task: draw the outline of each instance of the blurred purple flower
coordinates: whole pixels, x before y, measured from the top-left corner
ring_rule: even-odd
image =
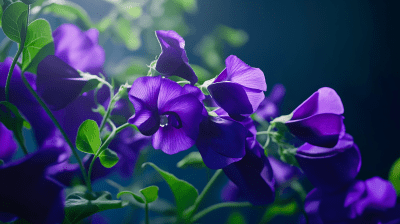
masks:
[[[235,56],[231,54],[225,61],[226,67],[218,76],[211,85],[208,86],[208,90],[215,102],[231,116],[234,120],[243,120],[244,116],[248,116],[256,111],[262,101],[264,100],[265,96],[263,92],[267,90],[264,74],[260,69],[251,67]]]
[[[279,106],[283,100],[286,91],[285,87],[281,84],[277,84],[275,85],[274,85],[271,92],[268,97],[267,97],[263,100],[258,108],[255,113],[261,118],[265,120],[270,121],[274,118],[278,117],[280,115]]]
[[[317,146],[326,147],[330,148],[335,146],[339,139],[343,126],[343,117],[342,115],[344,111],[343,105],[341,100],[337,93],[332,89],[327,87],[323,87],[313,94],[292,112],[293,116],[290,121],[286,122],[286,124],[292,134],[301,140]]]
[[[317,188],[316,188],[309,192],[305,200],[305,211],[307,214],[310,223],[357,223],[361,224],[368,223],[372,223],[376,224],[381,223],[398,223],[400,220],[400,214],[397,207],[397,215],[391,214],[396,203],[396,193],[391,183],[379,177],[374,177],[364,181],[355,181],[347,187],[331,193],[324,192]]]
[[[199,125],[202,119],[202,112],[204,107],[196,96],[189,90],[170,80],[159,77],[141,77],[135,80],[129,92],[129,98],[135,109],[135,114],[127,122],[136,125],[142,134],[148,136],[152,136],[152,144],[155,149],[159,149],[168,154],[174,154],[187,149],[194,145],[199,133]]]
[[[75,69],[90,73],[96,75],[103,72],[103,65],[105,61],[105,54],[104,50],[98,43],[98,39],[99,31],[93,28],[83,32],[76,25],[72,24],[61,24],[57,29],[53,31],[53,35],[55,47],[55,55],[61,59]]]
[[[172,30],[168,31],[161,30],[157,30],[156,35],[160,44],[162,51],[157,61],[156,68],[157,71],[162,74],[166,77],[173,76],[177,76],[187,80],[193,85],[198,81],[198,79],[193,70],[188,63],[188,59],[186,53],[184,49],[185,45],[185,41],[179,34]]]
[[[1,123],[0,124],[0,138],[1,146],[0,155],[0,159],[4,161],[6,163],[11,160],[12,157],[16,152],[18,148],[18,146],[13,138],[13,132],[9,130]]]
[[[303,175],[299,168],[281,161],[281,160],[276,159],[272,156],[268,156],[269,161],[271,165],[273,171],[273,175],[276,183],[279,186],[283,185],[289,182],[295,178],[299,178]]]
[[[80,94],[82,90],[88,81],[82,78],[76,70],[72,67],[67,64],[55,55],[49,55],[45,58],[38,64],[36,81],[37,91],[39,95],[46,103],[50,109],[55,110],[59,110],[65,108],[69,104],[75,100]]]
[[[63,148],[53,147],[49,147],[45,149],[40,150],[17,161],[0,166],[0,178],[3,182],[0,185],[0,211],[18,216],[32,223],[62,223],[64,216],[64,206],[65,196],[63,193],[63,186],[46,175],[46,169],[53,164],[63,162],[65,152]],[[5,217],[3,212],[2,218]],[[11,218],[7,217],[9,221]]]
[[[323,191],[327,191],[332,192],[343,187],[352,182],[360,170],[361,164],[361,154],[351,135],[345,134],[339,141],[334,148],[325,148],[316,146],[306,143],[299,147],[296,155],[296,159],[304,173],[313,185]]]

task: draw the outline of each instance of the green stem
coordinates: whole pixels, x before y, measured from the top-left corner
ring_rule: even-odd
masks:
[[[193,206],[189,208],[187,216],[190,221],[191,218],[198,208],[201,202],[204,198],[205,196],[219,176],[223,171],[224,170],[220,169],[216,171],[210,180],[204,188],[200,195],[197,197]]]
[[[101,122],[100,129],[100,133],[104,127],[107,120],[111,112],[115,98],[114,100],[114,94],[112,86],[110,89],[110,99],[107,109],[106,113]],[[118,96],[118,93],[117,94]]]
[[[87,185],[88,187],[88,191],[91,192],[92,192],[91,178],[91,175],[93,167],[95,161],[102,152],[103,151],[105,150],[117,134],[124,129],[130,126],[129,122],[122,125],[117,128],[115,126],[111,120],[108,120],[113,129],[111,133],[106,140],[101,146],[92,159],[92,160],[89,166],[88,177]]]
[[[46,105],[40,98],[30,85],[26,78],[24,74],[24,71],[21,71],[21,73],[22,79],[25,85],[31,93],[43,108],[46,112],[50,118],[59,130],[63,136],[73,153],[80,167],[83,176],[85,180],[87,185],[89,185],[89,181],[84,167],[82,161],[79,156],[74,146],[61,126],[50,110]]]
[[[270,133],[272,129],[272,125],[269,125],[267,131],[265,132],[269,134],[267,134],[267,139],[263,147],[264,150],[266,150],[270,142],[270,134],[272,133]]]
[[[18,50],[13,60],[7,77],[6,82],[5,91],[6,101],[10,102],[9,101],[9,86],[11,82],[12,73],[13,73],[16,63],[23,50],[24,46],[24,43],[21,43],[19,46]]]
[[[226,202],[222,203],[219,203],[211,206],[201,211],[197,214],[191,219],[191,223],[195,222],[206,215],[207,214],[217,209],[221,208],[225,208],[229,207],[232,208],[247,207],[251,207],[252,205],[251,203],[247,202]]]
[[[28,152],[24,142],[18,134],[13,135],[15,136],[17,141],[21,147],[21,148],[25,155],[28,155]]]
[[[145,224],[149,224],[150,223],[149,220],[149,213],[148,204],[146,201],[145,206]]]

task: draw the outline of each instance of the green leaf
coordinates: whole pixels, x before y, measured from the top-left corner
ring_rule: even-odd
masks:
[[[279,117],[278,117],[271,121],[271,124],[276,123],[286,123],[286,122],[291,120],[293,116],[293,113],[287,115],[283,115]]]
[[[105,210],[123,208],[129,204],[120,200],[112,200],[112,195],[108,192],[104,191],[102,192],[96,192],[91,195],[87,193],[83,193],[79,192],[71,194],[67,197],[65,205],[65,218],[64,223],[76,223],[84,218]]]
[[[2,17],[3,13],[3,9],[0,5],[0,28],[2,25]],[[1,6],[3,4],[2,0],[0,0],[1,2]]]
[[[234,213],[231,213],[228,219],[227,224],[246,224],[246,222],[245,218],[241,213],[237,212],[232,212]]]
[[[182,7],[186,12],[193,13],[197,11],[197,0],[174,0],[174,2]]]
[[[101,142],[99,128],[97,124],[94,120],[85,120],[80,126],[78,130],[76,141],[76,147],[81,151],[86,153],[95,154],[101,146]]]
[[[389,180],[393,185],[396,191],[397,195],[399,195],[400,193],[400,158],[396,160],[392,166],[389,173]]]
[[[15,137],[21,141],[23,140],[22,127],[29,129],[31,128],[31,125],[26,120],[19,112],[16,106],[8,102],[4,101],[0,102],[0,122],[3,123],[6,128],[14,132]]]
[[[129,194],[133,196],[133,197],[137,202],[145,204],[144,203],[146,202],[138,195],[137,195],[130,191],[122,191],[117,194],[117,198],[118,198],[122,197],[120,196],[124,194]]]
[[[21,0],[22,2],[28,5],[33,4],[38,0]]]
[[[142,14],[142,9],[139,3],[133,2],[127,2],[123,4],[117,4],[116,6],[120,7],[119,8],[119,9],[128,20],[136,19],[140,17]]]
[[[25,44],[23,51],[22,62],[22,70],[28,71],[36,74],[38,64],[48,55],[54,55],[55,49],[52,35],[52,31],[50,25],[47,20],[41,19],[37,19],[28,25],[28,29]]]
[[[217,30],[218,30],[218,33],[221,39],[225,40],[227,43],[233,47],[239,47],[243,46],[247,42],[249,38],[248,34],[244,31],[242,30],[238,30],[222,25],[220,25]]]
[[[277,204],[273,204],[267,208],[266,212],[263,217],[262,219],[262,223],[268,223],[275,217],[279,215],[286,216],[290,216],[296,214],[299,209],[297,204],[295,200],[292,201],[284,205]]]
[[[158,197],[158,190],[159,190],[158,186],[150,186],[146,188],[140,190],[140,193],[145,197],[146,203],[150,203],[156,201]]]
[[[93,24],[88,14],[82,7],[75,3],[65,0],[52,0],[52,4],[51,4],[43,10],[43,13],[47,14],[51,13],[55,16],[63,18],[69,21],[74,23],[84,30],[90,29],[93,25]]]
[[[201,168],[205,167],[205,165],[201,156],[199,152],[191,152],[182,159],[182,160],[177,163],[177,167],[180,168],[194,167],[195,168]]]
[[[125,17],[120,17],[117,22],[116,27],[115,26],[118,35],[124,42],[127,49],[133,51],[138,49],[141,45],[140,36],[141,30],[136,28],[132,28],[130,24],[130,21],[124,18]]]
[[[103,166],[107,168],[111,168],[118,163],[119,159],[119,158],[116,152],[115,152],[110,149],[105,149],[99,156],[100,161]]]
[[[9,38],[15,42],[19,43],[19,44],[25,41],[26,31],[28,12],[28,5],[25,4],[21,2],[15,2],[8,6],[3,13],[2,18],[2,27],[3,31],[7,36]]]
[[[174,195],[176,203],[177,211],[180,216],[182,216],[183,211],[187,208],[194,204],[195,201],[198,195],[198,191],[197,190],[194,186],[189,183],[174,176],[174,175],[162,170],[154,164],[150,162],[149,162],[142,164],[142,167],[149,165],[151,166],[160,174],[170,187]]]

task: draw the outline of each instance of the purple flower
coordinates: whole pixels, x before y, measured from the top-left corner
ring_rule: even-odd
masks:
[[[83,32],[78,27],[73,24],[61,24],[57,29],[53,31],[53,35],[55,47],[55,55],[61,59],[75,69],[90,73],[96,75],[101,72],[103,72],[103,65],[105,61],[105,54],[104,50],[98,43],[98,39],[99,31],[93,28]]]
[[[13,137],[13,132],[9,130],[1,123],[0,124],[0,141],[2,146],[0,152],[0,159],[4,161],[5,163],[11,160],[12,156],[16,153],[18,146],[14,140]]]
[[[264,119],[265,120],[270,121],[274,118],[278,117],[280,114],[279,110],[279,106],[281,103],[284,97],[286,92],[285,87],[281,84],[277,84],[275,85],[274,85],[271,92],[268,97],[267,97],[263,100],[255,113],[260,117]]]
[[[41,61],[38,65],[37,72],[37,77],[36,81],[37,91],[40,96],[52,110],[59,110],[64,108],[73,101],[80,95],[82,90],[88,81],[82,78],[76,70],[56,56],[54,55],[49,55]]]
[[[156,35],[160,44],[162,51],[157,61],[156,68],[157,71],[162,74],[166,77],[173,76],[178,76],[187,80],[193,85],[198,81],[198,79],[193,70],[188,63],[188,59],[186,53],[184,49],[185,45],[185,41],[179,34],[172,30],[168,31],[161,30],[157,30]]]
[[[173,81],[159,77],[141,77],[135,80],[129,92],[129,98],[135,109],[135,114],[127,122],[136,125],[142,134],[148,136],[152,136],[152,144],[155,149],[159,149],[168,154],[174,154],[187,149],[194,145],[199,133],[199,125],[203,117],[202,112],[204,107],[196,96],[189,91]]]
[[[346,133],[339,141],[334,148],[325,148],[316,146],[306,143],[299,147],[296,155],[296,159],[304,173],[313,185],[323,191],[327,191],[332,192],[345,186],[352,182],[360,170],[361,164],[361,155],[357,146],[353,141],[353,137]]]
[[[316,188],[309,192],[305,201],[305,211],[311,223],[377,223],[387,223],[388,219],[396,219],[398,224],[400,217],[399,213],[393,217],[392,210],[396,203],[396,193],[391,183],[379,177],[374,177],[365,181],[354,181],[352,184],[345,188],[332,193],[328,193]]]
[[[248,131],[243,125],[238,122],[218,117],[213,117],[209,116],[200,123],[200,131],[196,143],[196,145],[201,155],[206,166],[211,169],[220,169],[225,167],[232,163],[236,162],[243,158],[246,153],[245,148],[246,138]]]
[[[18,216],[32,223],[61,223],[64,218],[64,205],[65,197],[63,193],[63,186],[57,182],[46,176],[46,169],[53,164],[61,162],[65,157],[63,156],[65,152],[62,148],[52,147],[38,151],[23,158],[23,159],[0,166],[0,178],[3,182],[0,186],[0,211]]]
[[[317,146],[332,148],[336,145],[343,127],[343,117],[342,115],[344,111],[343,105],[339,96],[333,89],[327,87],[323,87],[313,94],[292,112],[293,116],[290,121],[286,122],[286,124],[292,134],[301,140]]]
[[[232,54],[225,60],[226,67],[218,76],[211,85],[208,86],[208,90],[215,102],[233,118],[236,120],[243,120],[244,116],[248,116],[256,111],[258,107],[265,97],[263,91],[267,90],[264,74],[260,69],[251,67]]]
[[[302,176],[302,174],[299,168],[283,162],[280,160],[276,159],[272,156],[268,156],[269,161],[271,165],[273,171],[273,175],[277,185],[283,185],[287,183],[293,179]]]

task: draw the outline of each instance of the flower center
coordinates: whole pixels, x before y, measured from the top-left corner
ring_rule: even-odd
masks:
[[[163,127],[167,125],[168,125],[168,116],[170,115],[161,115],[160,118],[160,126]]]
[[[174,126],[173,127],[178,129],[182,127],[182,123],[180,117],[179,119],[179,115],[174,112],[167,112],[161,115],[160,116],[160,127],[164,127],[168,125]]]

